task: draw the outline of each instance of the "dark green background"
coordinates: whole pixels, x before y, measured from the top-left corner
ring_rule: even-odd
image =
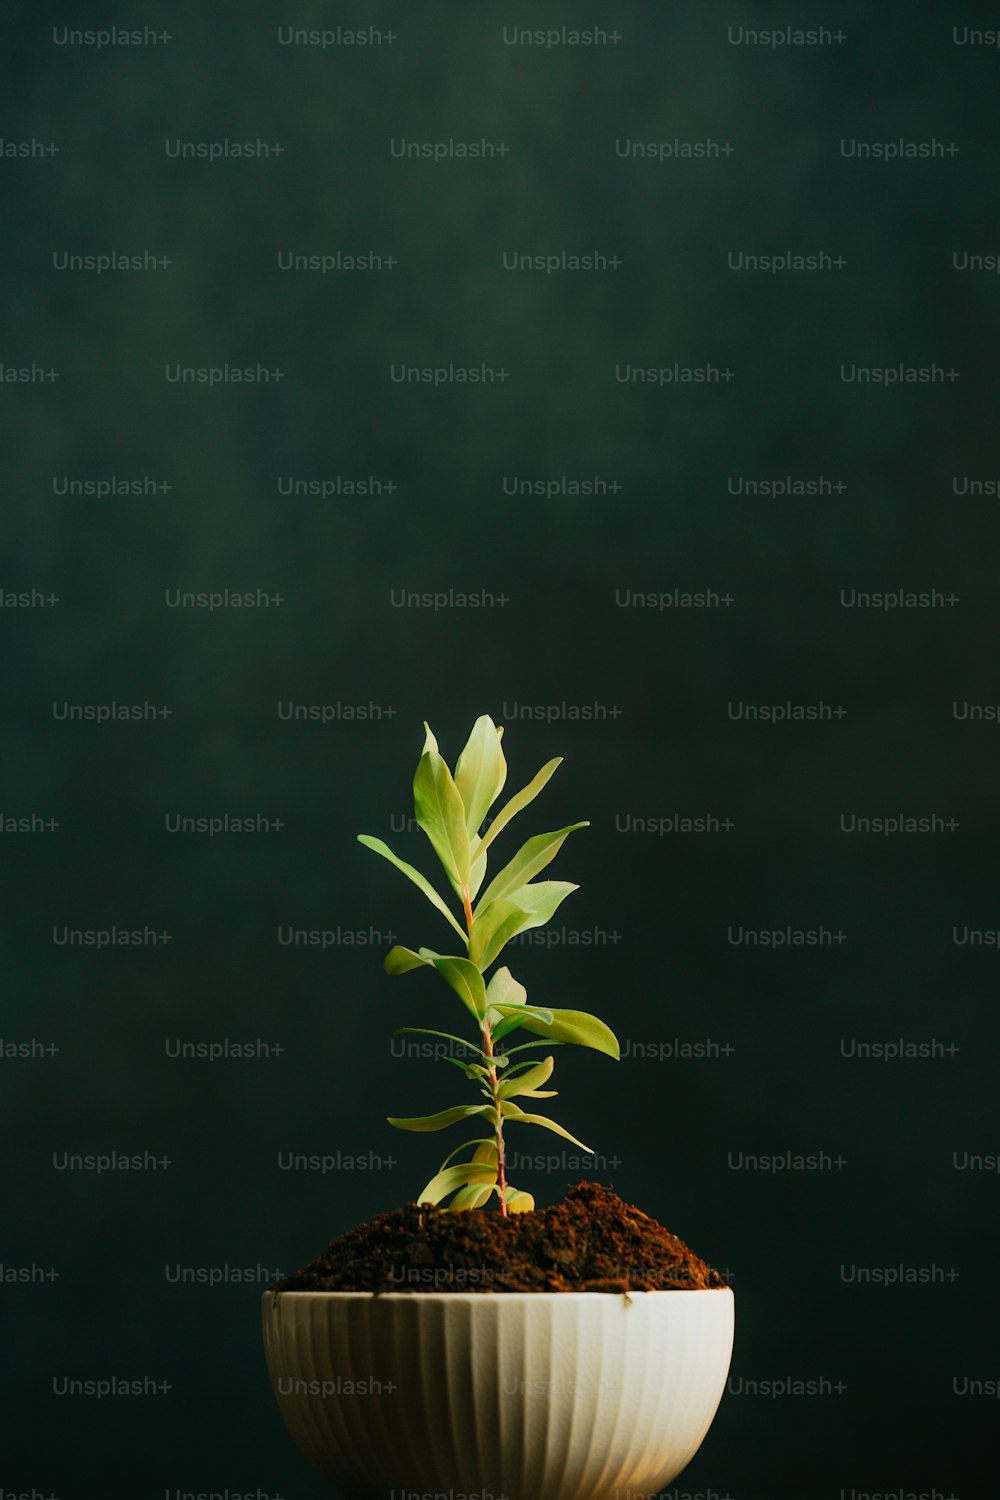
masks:
[[[952,926],[996,929],[997,725],[955,721],[952,702],[997,702],[996,499],[955,496],[951,476],[996,477],[998,281],[951,269],[951,251],[996,252],[997,50],[954,46],[947,6],[446,5],[200,6],[6,7],[0,135],[57,142],[57,156],[0,162],[4,215],[2,363],[59,368],[55,384],[2,386],[3,589],[54,592],[58,606],[5,610],[3,814],[55,817],[54,834],[1,835],[5,886],[4,1039],[55,1042],[53,1057],[2,1060],[4,1265],[57,1268],[45,1285],[3,1285],[8,1418],[0,1485],[73,1499],[226,1488],[304,1500],[322,1493],[281,1426],[261,1355],[257,1284],[212,1289],[169,1284],[166,1265],[297,1267],[339,1232],[412,1196],[444,1154],[379,1122],[447,1103],[446,1069],[389,1055],[394,1025],[455,1023],[446,992],[421,974],[392,987],[374,949],[281,947],[278,926],[392,930],[404,943],[436,942],[436,920],[406,884],[352,841],[367,829],[431,868],[416,835],[393,835],[428,718],[451,760],[478,712],[506,723],[512,788],[555,753],[567,758],[528,831],[590,817],[551,872],[582,884],[555,923],[620,933],[617,944],[518,951],[515,968],[535,998],[596,1010],[630,1042],[714,1039],[736,1050],[706,1062],[559,1054],[560,1118],[618,1164],[593,1171],[730,1273],[738,1304],[733,1377],[843,1380],[841,1396],[772,1400],[730,1395],[677,1491],[771,1500],[908,1489],[982,1500],[997,1493],[992,1405],[953,1394],[953,1378],[996,1378],[997,1178],[953,1169],[953,1152],[995,1152],[996,950],[956,947]],[[597,24],[622,33],[618,46],[540,51],[502,45],[501,25]],[[278,47],[277,26],[391,25],[397,42],[369,51]],[[503,271],[503,250],[617,253],[618,272],[546,276]],[[844,45],[771,51],[729,44],[727,26],[840,25]],[[168,46],[101,50],[54,46],[52,27],[114,24],[166,28]],[[729,250],[843,254],[841,272],[767,277],[728,271]],[[616,362],[732,367],[729,384],[656,389],[615,384]],[[957,367],[954,384],[888,390],[841,383],[840,363]],[[400,264],[380,274],[282,274],[278,251],[391,253]],[[146,250],[172,258],[164,272],[103,276],[56,272],[52,254]],[[503,365],[510,378],[488,388],[395,386],[389,365]],[[280,384],[210,390],[166,383],[165,364],[281,367]],[[953,816],[953,833],[884,839],[841,834],[840,813]],[[98,953],[55,946],[53,927],[167,929],[168,946]],[[54,1171],[53,1152],[164,1152],[168,1171],[104,1176]],[[53,1378],[163,1377],[164,1397],[100,1402],[55,1397]],[[553,500],[504,497],[502,478],[594,475],[620,482],[618,494]],[[280,834],[209,839],[165,832],[170,814],[280,816]],[[954,140],[957,156],[891,163],[843,158],[840,138]],[[710,588],[735,596],[731,608],[657,612],[617,609],[614,591]],[[281,141],[280,158],[210,163],[167,159],[164,139]],[[726,942],[735,927],[843,929],[842,945],[773,954]],[[730,1170],[729,1152],[820,1152],[846,1157],[844,1170],[771,1176]],[[389,140],[504,140],[510,153],[493,161],[396,161]],[[616,817],[708,813],[735,820],[728,835],[649,837],[616,832]],[[840,589],[941,589],[957,607],[884,613],[841,608]],[[615,139],[731,141],[728,159],[655,162],[616,158]],[[393,609],[389,589],[485,589],[510,599],[493,611]],[[164,1042],[261,1038],[286,1050],[261,1061],[171,1061]],[[278,495],[278,476],[392,479],[393,494],[325,500]],[[891,1063],[844,1060],[840,1039],[954,1042],[954,1057]],[[728,475],[841,479],[842,494],[778,499],[729,495]],[[775,725],[731,721],[729,702],[843,704],[840,721]],[[52,476],[166,479],[169,494],[99,499],[53,495]],[[52,704],[166,703],[169,719],[99,726],[56,721]],[[379,703],[395,714],[372,723],[281,723],[277,702]],[[269,611],[168,610],[165,589],[280,592]],[[844,1284],[841,1265],[955,1267],[945,1284],[888,1288]],[[281,1173],[278,1151],[392,1154],[384,1171]],[[618,707],[598,723],[518,721],[514,704]],[[550,1203],[567,1183],[555,1173],[522,1183]]]

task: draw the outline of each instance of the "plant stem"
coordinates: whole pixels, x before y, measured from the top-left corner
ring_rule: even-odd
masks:
[[[499,1195],[499,1208],[502,1216],[508,1216],[506,1196],[505,1155],[499,1093],[499,1082],[495,1065],[491,1060],[488,1064],[489,1081],[496,1117],[495,1133],[497,1154],[497,1183]],[[494,1058],[491,1032],[487,1017],[483,1016],[481,1028],[484,1041],[484,1050],[488,1059]],[[463,898],[467,927],[471,937],[473,918],[469,889],[467,885],[463,889]]]
[[[490,1086],[492,1091],[496,1116],[496,1139],[500,1214],[506,1217],[508,1213],[506,1199],[505,1157],[499,1094],[499,1085],[495,1066],[490,1062],[489,1067]],[[492,1040],[489,1025],[484,1016],[482,1028],[484,1039],[484,1049],[488,1057],[493,1057]]]

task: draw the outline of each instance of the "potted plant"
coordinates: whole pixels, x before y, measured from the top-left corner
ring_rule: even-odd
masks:
[[[426,967],[437,972],[473,1017],[474,1040],[425,1028],[400,1028],[434,1037],[477,1097],[419,1117],[388,1117],[398,1129],[432,1133],[466,1121],[478,1132],[445,1158],[414,1201],[334,1240],[320,1258],[263,1294],[264,1339],[270,1375],[282,1415],[303,1454],[348,1500],[397,1500],[412,1492],[513,1500],[605,1500],[616,1492],[653,1495],[692,1458],[713,1419],[728,1374],[733,1340],[733,1295],[722,1279],[661,1225],[595,1183],[580,1183],[559,1205],[540,1210],[526,1188],[507,1179],[507,1131],[530,1124],[590,1149],[533,1105],[550,1097],[555,1047],[575,1043],[618,1059],[618,1042],[606,1024],[586,1012],[529,1004],[525,988],[497,960],[512,937],[547,921],[576,885],[537,877],[581,823],[531,837],[483,887],[494,841],[540,792],[561,761],[551,760],[487,822],[507,779],[501,729],[486,714],[477,720],[452,774],[429,727],[413,782],[415,816],[441,863],[460,916],[423,874],[370,835],[359,840],[396,866],[419,888],[456,935],[452,952],[395,946],[384,961],[391,976]]]

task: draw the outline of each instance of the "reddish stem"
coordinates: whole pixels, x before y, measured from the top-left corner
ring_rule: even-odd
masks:
[[[506,1197],[505,1157],[499,1094],[499,1084],[496,1066],[491,1061],[488,1065],[488,1075],[496,1116],[495,1132],[497,1155],[497,1182],[499,1193],[499,1209],[502,1216],[508,1216]],[[490,1026],[484,1015],[481,1025],[485,1053],[490,1060],[494,1056]],[[471,937],[473,917],[469,888],[465,885],[463,892],[465,915],[468,930]]]

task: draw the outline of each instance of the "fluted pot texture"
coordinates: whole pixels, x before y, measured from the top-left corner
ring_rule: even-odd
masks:
[[[715,1415],[729,1371],[734,1329],[734,1294],[727,1288],[630,1293],[467,1293],[267,1292],[263,1298],[264,1337],[269,1371],[282,1416],[305,1458],[349,1500],[402,1500],[407,1493],[473,1494],[492,1500],[609,1500],[617,1491],[654,1495],[674,1478],[697,1451]]]

